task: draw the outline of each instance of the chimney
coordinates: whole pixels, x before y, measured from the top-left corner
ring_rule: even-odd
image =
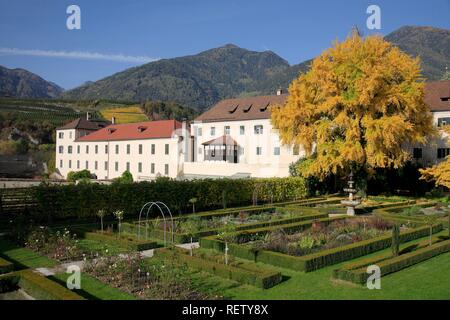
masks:
[[[113,116],[111,119],[111,124],[115,125],[116,123],[116,117]]]
[[[92,113],[88,112],[86,114],[86,120],[89,121],[91,120],[91,114]]]
[[[280,88],[279,88],[276,93],[277,96],[279,96],[283,94],[283,90]]]

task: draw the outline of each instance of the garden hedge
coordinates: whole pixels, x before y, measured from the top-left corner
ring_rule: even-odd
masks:
[[[28,269],[27,270],[19,271],[6,275],[0,276],[0,292],[5,292],[14,288],[18,287],[22,289],[36,300],[85,300],[82,297],[66,288],[47,278],[36,273]]]
[[[13,263],[10,262],[0,257],[0,275],[3,274],[8,273],[13,271],[14,267]]]
[[[313,254],[301,256],[293,256],[277,252],[262,250],[254,250],[238,244],[229,244],[229,253],[237,257],[265,263],[280,267],[301,271],[309,272],[331,265],[366,255],[390,247],[392,239],[391,235],[384,236],[358,242],[348,245],[322,251]],[[400,233],[400,242],[406,242],[427,236],[429,233],[429,227],[422,227]],[[220,251],[224,251],[224,243],[216,237],[205,237],[200,240],[200,246],[203,248],[208,248]],[[440,232],[443,228],[443,224],[437,224],[433,226],[433,233]]]
[[[440,254],[445,253],[450,251],[450,240],[436,243],[430,246],[426,246],[415,251],[409,252],[396,257],[385,257],[368,259],[357,263],[346,265],[339,269],[333,271],[333,276],[334,278],[359,284],[363,284],[367,282],[367,280],[370,275],[366,272],[369,265],[376,265],[380,267],[381,275],[382,276],[392,273],[429,259]]]
[[[251,267],[250,264],[242,263],[236,266],[232,265],[227,265],[195,256],[190,256],[187,252],[189,251],[183,252],[177,250],[179,254],[177,256],[190,267],[216,275],[220,277],[233,280],[243,284],[249,284],[263,289],[267,289],[279,284],[282,280],[282,276],[280,272],[265,270],[259,267]],[[168,253],[167,249],[155,250],[155,255],[163,255]]]
[[[407,223],[418,226],[425,224],[423,217],[417,216],[408,216],[400,213],[405,209],[410,208],[413,206],[424,208],[432,206],[436,204],[435,202],[424,202],[420,203],[416,203],[408,205],[400,205],[389,207],[377,209],[373,213],[377,216],[390,221],[402,223]]]
[[[90,240],[98,241],[107,244],[115,245],[135,251],[140,251],[152,249],[156,248],[158,245],[156,241],[138,239],[134,235],[122,234],[119,239],[118,234],[113,235],[106,233],[87,231],[80,228],[76,228],[72,230],[75,231],[80,238]]]
[[[136,216],[143,205],[150,201],[161,201],[168,205],[175,215],[191,211],[190,199],[197,198],[196,206],[197,210],[203,210],[223,207],[248,205],[252,203],[254,190],[258,189],[258,200],[263,203],[288,201],[308,197],[308,192],[304,179],[297,177],[289,177],[287,178],[246,179],[213,179],[191,180],[173,180],[162,178],[149,182],[144,182],[125,184],[116,184],[106,185],[97,183],[59,186],[43,184],[30,190],[37,202],[37,210],[36,219],[61,219],[94,217],[100,208],[111,212],[118,210],[123,210],[126,216]]]

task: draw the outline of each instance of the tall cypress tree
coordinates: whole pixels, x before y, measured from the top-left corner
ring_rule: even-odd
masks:
[[[400,236],[400,229],[398,224],[395,224],[392,229],[392,252],[393,256],[398,256],[399,254]]]

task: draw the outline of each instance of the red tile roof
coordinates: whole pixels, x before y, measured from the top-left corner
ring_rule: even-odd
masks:
[[[425,101],[429,106],[432,111],[450,111],[450,80],[446,80],[444,81],[435,81],[427,83],[425,89]]]
[[[172,137],[173,131],[180,128],[183,125],[179,122],[174,120],[163,120],[161,121],[149,121],[136,123],[111,125],[80,138],[76,141],[82,142],[97,141],[109,141],[132,140],[149,139],[168,138]]]

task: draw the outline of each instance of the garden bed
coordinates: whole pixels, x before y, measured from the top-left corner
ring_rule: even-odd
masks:
[[[254,215],[259,217],[263,216],[267,216],[259,221],[251,215],[249,220],[244,214],[239,218],[230,218],[227,216],[205,220],[197,218],[182,221],[177,223],[174,235],[174,241],[178,243],[184,243],[188,242],[192,239],[196,241],[202,237],[218,234],[227,223],[231,223],[235,224],[237,230],[244,230],[268,227],[272,226],[288,224],[328,217],[328,213],[322,213],[305,209],[298,212],[286,211],[282,213],[260,213]],[[146,228],[145,223],[141,223],[141,227],[137,224],[123,223],[123,230],[130,234],[141,235],[141,237],[153,237],[159,239],[164,239],[164,225],[161,221],[157,221],[158,225]],[[168,240],[171,234],[168,222],[166,225],[166,236]]]
[[[316,199],[300,201],[295,204],[287,203],[281,206],[263,208],[257,207],[251,207],[246,210],[225,210],[221,212],[197,214],[174,218],[174,240],[178,243],[185,243],[190,241],[191,237],[195,241],[202,237],[213,235],[220,233],[225,224],[231,223],[235,225],[237,230],[247,230],[287,224],[303,221],[325,218],[331,215],[346,215],[346,208],[335,205],[340,202],[340,198],[331,198],[329,199]],[[167,222],[165,227],[162,220],[150,220],[141,223],[140,232],[138,223],[132,224],[128,223],[124,224],[124,229],[131,233],[137,234],[144,233],[148,236],[163,239],[164,235],[164,228],[170,231],[169,223]],[[381,202],[373,201],[368,205],[357,209],[362,212],[368,212],[378,208],[385,208],[413,203],[415,201],[405,200],[391,202]],[[169,231],[165,235],[168,237]]]
[[[261,235],[257,238],[243,244],[251,250],[268,250],[295,256],[301,256],[315,253],[321,251],[359,242],[388,234],[392,225],[386,221],[375,217],[355,217],[336,220],[330,222],[329,220],[313,222],[310,228],[301,231],[289,232],[282,229],[275,230],[267,234]]]
[[[366,255],[387,248],[391,245],[392,237],[389,233],[382,236],[362,241],[301,256],[295,256],[273,251],[247,247],[241,244],[233,243],[229,245],[229,253],[234,256],[254,261],[295,270],[308,272],[341,262]],[[427,226],[400,232],[400,241],[406,242],[428,236],[431,229]],[[200,239],[200,244],[202,248],[213,249],[224,252],[225,244],[216,236],[211,236]],[[237,233],[236,236],[247,241],[278,229],[275,228],[263,228],[261,229],[249,230]],[[296,224],[282,226],[282,229],[288,232],[296,232],[306,230],[312,226],[312,222],[305,222]],[[433,234],[444,229],[441,223],[433,225],[432,230]],[[327,219],[320,219],[319,221],[330,223],[342,218]]]
[[[221,297],[204,292],[193,284],[192,277],[192,270],[180,259],[179,254],[164,255],[160,257],[144,258],[140,255],[131,253],[124,256],[107,256],[102,259],[88,260],[83,271],[105,284],[133,296],[138,299],[163,300],[203,300],[220,298]]]
[[[180,259],[190,267],[211,273],[218,276],[236,281],[242,284],[249,284],[264,289],[270,288],[276,285],[282,281],[282,276],[280,272],[265,269],[252,263],[230,260],[227,266],[223,260],[224,256],[222,254],[218,255],[213,252],[208,252],[209,250],[194,251],[193,256],[190,255],[188,250],[175,248],[173,249],[160,249],[154,252],[156,256],[166,256],[170,251],[174,251],[178,254]]]

